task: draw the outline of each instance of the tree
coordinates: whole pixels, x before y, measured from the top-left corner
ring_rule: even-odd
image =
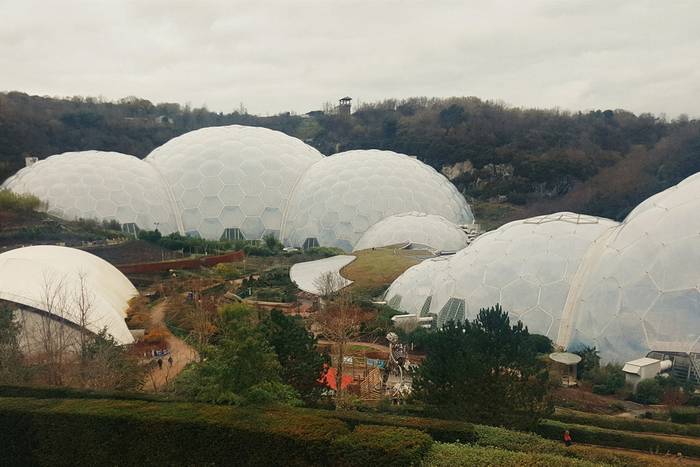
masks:
[[[259,325],[259,318],[256,311],[240,304],[225,306],[221,311],[221,322],[218,335],[214,339],[213,344],[203,351],[203,362],[191,364],[181,374],[175,382],[175,387],[177,391],[196,400],[237,404],[248,402],[268,402],[273,401],[291,404],[299,404],[298,395],[294,389],[282,383],[280,375],[281,367],[273,348],[267,341]]]
[[[600,366],[600,358],[599,353],[595,346],[592,347],[588,346],[584,346],[579,349],[574,351],[575,354],[581,357],[581,361],[577,364],[577,373],[581,379],[587,379],[592,378],[595,373]]]
[[[130,355],[124,346],[120,346],[108,332],[105,327],[96,335],[91,335],[81,355],[81,379],[83,387],[94,389],[125,390],[134,390],[142,387],[144,374],[143,369],[135,358]]]
[[[264,334],[276,353],[281,367],[281,375],[284,382],[298,391],[303,401],[310,404],[317,402],[323,390],[323,385],[319,381],[325,373],[324,366],[328,363],[328,356],[318,353],[316,338],[307,331],[302,320],[298,317],[285,316],[280,310],[272,310],[269,315],[261,323]]]
[[[347,292],[337,293],[333,292],[326,304],[314,315],[314,323],[324,337],[333,342],[337,356],[336,367],[336,407],[341,408],[343,404],[342,378],[344,373],[344,359],[348,344],[357,338],[360,334],[361,316],[361,311],[352,304],[350,296]],[[333,279],[328,276],[329,281],[326,286],[332,283]]]
[[[548,376],[545,363],[537,357],[537,353],[526,327],[520,321],[511,326],[508,314],[498,305],[488,309],[482,309],[474,321],[462,323],[449,322],[445,327],[429,335],[426,347],[427,354],[414,379],[414,396],[446,416],[465,418],[476,422],[513,427],[519,429],[533,429],[542,417],[550,413],[552,406],[548,393]]]
[[[464,121],[465,116],[465,112],[464,108],[455,104],[453,104],[448,107],[443,109],[439,112],[439,118],[438,118],[440,126],[445,129],[445,136],[449,133],[450,129],[454,128]]]
[[[21,331],[19,324],[14,320],[14,314],[12,309],[0,303],[0,384],[16,384],[22,382],[26,376],[19,340],[19,336]]]

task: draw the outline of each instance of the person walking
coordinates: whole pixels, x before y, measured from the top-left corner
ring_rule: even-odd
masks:
[[[159,369],[162,369],[163,367],[163,362],[162,358],[159,358],[157,361],[157,363],[159,367]]]
[[[565,430],[563,436],[563,438],[564,442],[567,447],[571,446],[572,442],[572,439],[569,430]]]
[[[173,359],[171,354],[168,359],[168,363],[171,368],[173,365]]]

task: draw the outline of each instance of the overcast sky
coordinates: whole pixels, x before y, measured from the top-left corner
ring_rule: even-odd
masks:
[[[367,101],[415,96],[476,96],[517,106],[556,107],[575,110],[621,108],[633,111],[700,116],[700,0],[563,1],[460,1],[320,0],[316,1],[96,0],[0,0],[0,90],[17,90],[40,95],[92,95],[113,99],[133,95],[159,102],[181,102],[228,113],[243,103],[251,113],[270,114],[289,110],[301,113],[320,108],[323,103],[347,95]]]

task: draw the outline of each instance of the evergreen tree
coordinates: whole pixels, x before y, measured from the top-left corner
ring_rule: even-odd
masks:
[[[548,376],[545,363],[537,357],[537,353],[526,327],[520,321],[511,326],[508,314],[497,305],[488,309],[482,309],[474,321],[462,323],[449,322],[445,327],[430,335],[426,346],[427,354],[414,379],[415,397],[447,416],[462,418],[481,423],[507,426],[520,429],[533,429],[541,418],[551,412],[552,405],[548,395]]]

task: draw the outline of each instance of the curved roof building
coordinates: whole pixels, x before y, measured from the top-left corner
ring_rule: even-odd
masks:
[[[411,157],[390,151],[370,150],[353,150],[324,158],[307,170],[292,194],[283,229],[282,241],[291,246],[302,247],[314,245],[337,247],[350,252],[362,235],[374,224],[391,215],[413,211],[439,215],[456,224],[473,224],[473,215],[464,198],[448,180],[429,166]]]
[[[234,125],[230,126],[203,128],[174,138],[152,152],[146,158],[165,178],[181,215],[185,233],[215,240],[222,238],[256,240],[268,234],[279,235],[284,213],[293,188],[306,169],[323,158],[319,152],[297,139],[280,132],[263,128]]]
[[[574,277],[578,270],[580,262],[590,245],[603,233],[618,224],[612,220],[564,212],[515,221],[479,237],[469,246],[450,258],[446,265],[433,275],[429,294],[423,297],[424,302],[430,296],[430,312],[436,314],[438,327],[450,320],[474,319],[481,308],[490,307],[498,303],[515,319],[520,319],[534,333],[544,334],[553,339],[558,335],[562,311]],[[407,310],[415,314],[419,309]],[[420,304],[420,298],[411,302]]]
[[[468,243],[468,238],[465,232],[458,226],[441,216],[416,212],[411,212],[393,215],[385,218],[370,227],[360,238],[354,247],[354,251],[399,244],[409,244],[428,248],[434,250],[454,252],[466,247]]]
[[[643,202],[616,228],[608,232],[595,243],[587,255],[577,281],[577,287],[572,292],[565,308],[566,324],[562,329],[561,341],[573,348],[583,344],[594,345],[600,350],[602,359],[623,361],[644,355],[651,350],[675,352],[700,352],[700,215],[700,174],[696,174]]]
[[[138,293],[126,277],[113,266],[96,256],[78,249],[56,246],[32,246],[11,250],[0,254],[0,299],[52,314],[79,326],[81,313],[77,298],[83,289],[88,297],[91,305],[87,313],[87,329],[95,334],[106,328],[119,344],[126,344],[133,342],[133,338],[124,321],[129,300]]]
[[[178,231],[178,222],[164,184],[153,167],[136,157],[114,152],[82,151],[54,155],[22,169],[3,183],[2,187],[18,193],[29,193],[48,203],[48,213],[67,220],[79,219],[115,220],[122,224],[123,229],[134,232],[133,226],[152,231],[157,227],[164,235]]]

